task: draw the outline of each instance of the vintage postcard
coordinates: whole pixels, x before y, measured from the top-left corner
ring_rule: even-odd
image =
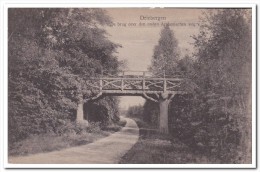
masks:
[[[255,40],[252,36],[255,32],[255,5],[226,5],[176,6],[172,5],[158,6],[107,6],[98,7],[94,5],[71,6],[67,4],[43,6],[39,4],[19,6],[12,4],[6,4],[4,13],[7,30],[5,39],[8,71],[8,101],[6,121],[6,168],[160,168],[255,168],[255,90]]]

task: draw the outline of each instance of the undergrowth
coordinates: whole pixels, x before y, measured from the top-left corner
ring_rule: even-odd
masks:
[[[11,156],[21,156],[31,154],[54,151],[75,146],[85,145],[86,144],[91,143],[99,139],[107,136],[114,132],[118,131],[127,123],[123,119],[118,122],[109,124],[104,127],[99,123],[80,124],[74,123],[67,123],[60,127],[56,129],[56,133],[52,132],[47,133],[38,135],[34,134],[25,139],[18,142],[13,143],[9,143],[9,150],[8,154]]]

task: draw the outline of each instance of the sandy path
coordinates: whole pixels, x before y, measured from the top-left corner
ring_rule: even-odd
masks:
[[[118,163],[120,159],[137,141],[139,137],[139,129],[135,122],[131,119],[125,118],[127,122],[125,127],[121,130],[109,136],[92,143],[85,145],[66,149],[47,153],[43,153],[32,155],[20,157],[9,157],[9,163],[20,164],[113,164]]]

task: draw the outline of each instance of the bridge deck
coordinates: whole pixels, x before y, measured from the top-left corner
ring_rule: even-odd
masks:
[[[143,96],[152,95],[158,95],[162,93],[179,94],[186,94],[192,85],[192,82],[185,78],[178,75],[168,77],[167,78],[165,74],[161,75],[151,75],[150,72],[141,71],[136,71],[142,75],[131,75],[130,71],[124,72],[123,70],[122,74],[112,74],[102,75],[99,77],[92,77],[85,80],[85,85],[92,90],[94,90],[98,94],[94,98],[98,97],[101,95],[117,95],[122,96],[126,95],[131,96],[139,95]]]
[[[145,93],[149,94],[167,92],[186,91],[183,89],[184,87],[185,82],[186,84],[186,80],[181,78],[138,78],[140,77],[132,78],[125,78],[127,77],[117,78],[103,77],[101,78],[91,78],[87,80],[86,80],[85,84],[95,90],[98,90],[103,93],[115,93],[119,94],[121,93],[140,94],[145,92]]]

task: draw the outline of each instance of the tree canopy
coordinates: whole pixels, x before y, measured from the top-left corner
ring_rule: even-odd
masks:
[[[157,45],[154,48],[154,52],[152,60],[152,64],[150,68],[151,71],[156,74],[165,72],[167,75],[171,75],[175,73],[176,72],[177,64],[178,59],[179,61],[180,54],[178,44],[178,42],[174,35],[174,32],[170,29],[169,25],[165,25],[160,34],[160,38]]]
[[[229,163],[250,163],[251,159],[251,88],[252,76],[251,72],[252,62],[252,36],[251,11],[248,9],[210,9],[205,11],[201,19],[201,24],[198,35],[193,36],[194,42],[195,53],[178,59],[174,57],[178,57],[177,50],[177,40],[173,39],[173,35],[169,27],[164,28],[161,33],[161,37],[158,44],[154,50],[153,62],[151,69],[154,71],[160,71],[164,69],[170,73],[176,69],[184,76],[192,80],[198,87],[191,95],[176,95],[172,100],[169,107],[169,130],[173,137],[177,137],[196,151],[200,151],[209,156],[213,156],[216,162]],[[159,108],[156,104],[146,100],[144,107],[144,119],[154,125],[156,125]]]
[[[73,119],[76,111],[79,95],[86,94],[92,90],[84,85],[84,79],[90,76],[94,76],[100,74],[102,70],[117,70],[120,64],[116,56],[116,50],[120,45],[113,43],[107,38],[107,34],[103,27],[113,23],[110,18],[103,9],[71,8],[36,8],[9,8],[8,13],[8,79],[9,121],[9,140],[13,141],[25,138],[31,134],[50,132],[56,132],[59,126]],[[110,99],[105,103],[100,103],[108,110],[110,118],[119,119],[112,117],[118,113],[114,109],[118,107],[118,99]]]

